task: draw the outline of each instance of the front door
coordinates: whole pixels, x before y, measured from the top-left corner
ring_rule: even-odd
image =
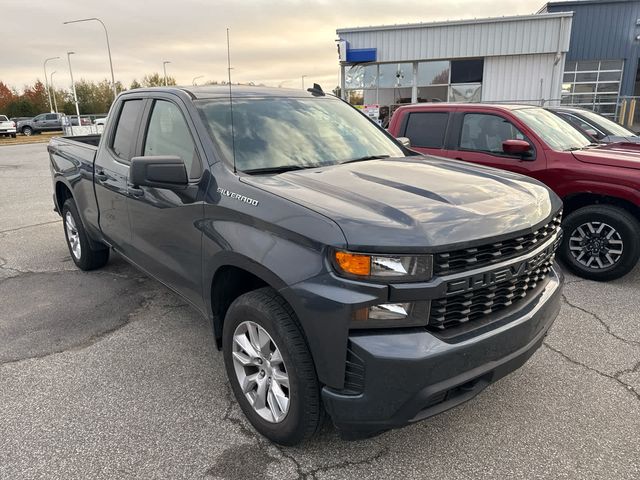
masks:
[[[129,210],[131,219],[133,248],[131,259],[145,270],[188,298],[196,305],[202,306],[202,231],[198,228],[204,214],[204,205],[202,200],[206,187],[207,177],[203,175],[203,164],[201,160],[204,156],[191,133],[194,129],[193,123],[183,113],[181,105],[169,97],[155,99],[148,110],[144,124],[146,128],[139,151],[143,156],[174,155],[180,157],[185,163],[191,184],[185,189],[176,191],[162,188],[141,187],[138,195],[129,197]]]
[[[528,138],[512,123],[508,119],[496,114],[463,112],[458,115],[462,115],[462,122],[455,122],[462,126],[457,136],[458,140],[455,149],[449,152],[449,157],[458,160],[472,162],[536,177],[544,166],[544,154],[541,148],[536,149],[534,143]],[[503,141],[515,139],[528,141],[532,146],[530,154],[524,157],[505,154],[502,147]]]

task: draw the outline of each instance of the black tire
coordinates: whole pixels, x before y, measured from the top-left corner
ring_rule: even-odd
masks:
[[[30,127],[26,126],[22,128],[21,133],[26,136],[31,136],[33,133],[33,129]]]
[[[108,261],[110,252],[108,247],[96,248],[96,243],[90,240],[82,224],[77,208],[73,199],[67,199],[64,204],[62,210],[63,227],[68,248],[72,259],[78,268],[84,271],[94,270],[103,267]],[[79,243],[79,256],[74,252],[67,223],[67,214],[71,215]]]
[[[16,138],[17,135],[14,133],[12,135],[11,133],[11,138]]]
[[[640,253],[640,224],[634,216],[625,210],[617,207],[606,205],[591,205],[577,210],[569,214],[563,221],[564,234],[562,243],[558,253],[564,265],[576,275],[592,280],[601,281],[607,281],[619,278],[630,272],[637,264]],[[605,224],[616,230],[615,238],[619,238],[622,242],[622,254],[610,256],[616,261],[612,264],[605,263],[604,269],[594,262],[588,267],[577,259],[582,251],[576,248],[581,244],[576,240],[571,240],[579,237],[578,227],[585,231],[584,225],[590,222],[598,225]],[[620,246],[613,247],[607,240],[604,247],[617,251]],[[589,257],[588,252],[585,246],[585,256]],[[599,235],[604,239],[604,231]],[[573,246],[575,255],[572,253],[571,246]]]
[[[311,355],[292,309],[276,291],[267,287],[241,295],[231,304],[226,315],[223,330],[223,352],[227,374],[236,399],[247,418],[258,432],[275,443],[289,446],[298,444],[308,439],[316,433],[322,424],[324,412],[320,396],[320,388]],[[270,422],[261,417],[252,406],[242,391],[234,366],[233,353],[234,333],[239,325],[247,321],[255,322],[267,332],[281,353],[289,380],[289,408],[285,418],[278,423]]]

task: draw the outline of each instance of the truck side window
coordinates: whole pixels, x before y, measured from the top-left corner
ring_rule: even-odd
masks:
[[[47,114],[46,116],[46,120],[57,120],[58,118],[57,114]]]
[[[467,150],[473,150],[491,153],[499,154],[503,153],[502,145],[503,141],[513,139],[526,140],[525,136],[514,126],[508,121],[500,116],[488,114],[473,114],[469,113],[464,115],[462,130],[460,140],[460,149]]]
[[[112,148],[115,154],[123,160],[130,161],[133,155],[135,136],[137,132],[137,122],[143,103],[141,99],[123,101],[113,139]]]
[[[443,148],[449,115],[447,112],[413,112],[409,114],[405,131],[405,136],[410,138],[412,146],[430,148]]]
[[[184,162],[190,179],[200,178],[201,169],[196,148],[185,119],[177,106],[170,102],[157,99],[154,104],[146,135],[144,146],[144,156],[173,155],[180,157]]]

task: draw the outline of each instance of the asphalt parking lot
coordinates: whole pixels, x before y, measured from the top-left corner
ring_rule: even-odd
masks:
[[[220,352],[216,351],[208,322],[163,286],[141,274],[114,255],[106,269],[85,274],[75,268],[67,250],[59,217],[52,211],[51,186],[45,145],[0,146],[0,409],[0,479],[151,478],[289,479],[450,478],[558,478],[639,479],[640,469],[640,268],[622,280],[600,285],[568,276],[562,311],[544,345],[523,368],[495,384],[463,406],[426,421],[364,441],[345,442],[327,425],[317,440],[297,448],[278,448],[255,434],[230,396]]]

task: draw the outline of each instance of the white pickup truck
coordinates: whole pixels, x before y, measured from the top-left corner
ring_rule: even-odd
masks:
[[[16,124],[12,121],[8,119],[5,115],[0,115],[0,136],[10,136],[14,138],[16,137]]]

